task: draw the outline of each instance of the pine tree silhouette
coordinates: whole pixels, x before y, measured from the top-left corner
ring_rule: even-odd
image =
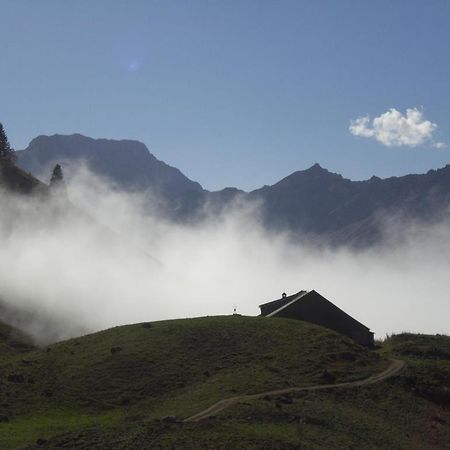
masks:
[[[16,158],[15,152],[14,151],[11,147],[8,140],[7,136],[2,123],[0,123],[0,160],[1,160],[14,163]]]
[[[61,167],[60,164],[56,164],[52,172],[51,178],[50,181],[50,186],[53,187],[58,187],[65,186],[63,172]]]

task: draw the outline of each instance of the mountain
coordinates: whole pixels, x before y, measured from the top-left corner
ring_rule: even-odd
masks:
[[[382,238],[383,219],[397,215],[407,219],[430,220],[438,218],[450,207],[450,165],[438,170],[432,170],[422,175],[411,175],[381,179],[375,176],[366,181],[352,181],[329,171],[316,164],[307,170],[295,172],[272,186],[266,186],[248,194],[248,198],[261,201],[264,221],[269,228],[304,233],[321,237],[332,243],[341,244],[350,243],[363,246],[377,241]]]
[[[40,136],[32,140],[26,149],[16,152],[19,166],[32,173],[43,178],[49,178],[53,166],[57,163],[68,163],[70,171],[70,163],[83,161],[95,173],[113,180],[119,186],[128,190],[142,190],[151,189],[166,196],[175,197],[189,191],[202,191],[200,184],[190,180],[177,169],[166,164],[152,155],[143,143],[132,140],[122,140],[94,139],[77,134],[67,135]]]
[[[48,174],[55,163],[62,162],[86,161],[95,173],[107,177],[125,189],[150,190],[162,194],[168,215],[181,222],[199,221],[209,214],[218,215],[237,200],[257,202],[261,220],[268,229],[286,232],[299,236],[307,236],[311,242],[364,247],[380,242],[383,238],[384,219],[400,215],[404,218],[414,220],[434,220],[448,210],[450,203],[450,165],[438,170],[431,170],[425,174],[411,175],[381,179],[375,176],[366,181],[353,181],[331,172],[317,164],[306,170],[296,171],[273,185],[247,192],[234,188],[228,188],[215,192],[206,191],[197,183],[190,180],[178,170],[167,165],[151,154],[145,145],[137,141],[94,139],[75,134],[70,136],[57,135],[36,137],[25,150],[18,152],[18,164],[35,175]]]

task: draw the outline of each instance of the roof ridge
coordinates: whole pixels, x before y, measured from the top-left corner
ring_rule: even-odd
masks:
[[[295,296],[296,297],[284,305],[268,314],[266,317],[271,317],[277,313],[281,311],[292,304],[297,301],[304,296],[310,292],[311,291],[303,290],[305,291],[301,291]]]

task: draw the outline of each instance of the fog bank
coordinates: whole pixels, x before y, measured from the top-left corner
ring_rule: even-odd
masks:
[[[303,289],[315,289],[382,337],[387,333],[405,331],[432,333],[450,333],[450,304],[447,287],[450,270],[450,218],[434,224],[406,223],[391,218],[386,225],[389,243],[381,247],[356,252],[348,249],[313,249],[306,240],[294,243],[287,235],[275,235],[264,231],[258,220],[258,205],[237,205],[219,217],[213,216],[200,225],[185,226],[173,224],[158,216],[158,200],[154,199],[155,213],[148,207],[151,194],[141,195],[121,192],[105,181],[81,169],[68,183],[68,195],[75,208],[57,195],[50,198],[31,198],[0,192],[0,297],[4,304],[14,308],[18,325],[26,328],[41,342],[69,337],[126,323],[232,313],[235,304],[240,314],[259,315],[258,305],[280,297],[282,292],[293,293]],[[30,323],[30,313],[39,317]]]

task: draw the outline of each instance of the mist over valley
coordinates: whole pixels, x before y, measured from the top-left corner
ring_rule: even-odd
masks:
[[[9,267],[1,276],[3,304],[18,313],[14,323],[25,328],[40,342],[54,341],[126,323],[231,313],[235,304],[242,315],[258,315],[258,304],[280,297],[281,292],[296,292],[300,289],[315,289],[366,324],[380,337],[391,333],[411,330],[429,333],[448,333],[447,273],[450,268],[449,216],[450,172],[448,167],[425,174],[385,180],[374,178],[365,182],[351,182],[318,166],[294,173],[275,185],[248,193],[239,190],[216,192],[205,191],[178,171],[153,157],[142,143],[131,141],[95,140],[78,135],[60,136],[35,138],[27,150],[18,153],[18,164],[46,181],[54,164],[60,160],[65,173],[66,193],[20,193],[3,186],[1,200],[2,265]],[[179,206],[187,197],[192,209],[180,211]]]

